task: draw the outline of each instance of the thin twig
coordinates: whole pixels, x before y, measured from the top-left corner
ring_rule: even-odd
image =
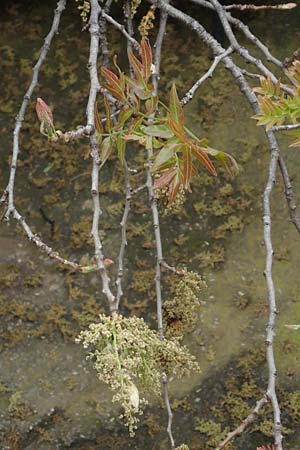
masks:
[[[154,58],[155,72],[153,75],[152,79],[154,88],[154,95],[157,95],[158,85],[158,84],[160,77],[161,54],[164,35],[165,35],[166,28],[168,15],[166,11],[161,10],[160,13],[160,18],[159,27],[157,35],[155,44],[154,45],[155,50],[154,54]],[[169,2],[169,0],[166,0],[167,5]]]
[[[212,77],[214,71],[223,58],[233,52],[233,50],[231,46],[222,54],[217,56],[216,55],[212,64],[206,73],[198,80],[196,82],[184,96],[181,100],[180,102],[182,106],[184,106],[190,101],[191,101],[194,95],[197,90],[207,78]]]
[[[281,131],[288,131],[300,128],[300,124],[293,124],[289,125],[285,125],[277,126],[272,127],[272,131],[276,132]]]
[[[104,19],[108,22],[110,23],[123,34],[126,38],[126,39],[130,41],[130,42],[137,51],[141,50],[140,49],[140,45],[127,31],[124,25],[123,25],[118,22],[112,17],[108,14],[107,15],[103,9],[101,13],[101,14]]]
[[[108,47],[108,43],[106,33],[106,20],[103,16],[104,13],[108,15],[113,1],[114,0],[107,0],[104,7],[103,7],[101,11],[101,15],[99,19],[100,42],[101,53],[102,59],[102,66],[106,67],[108,64],[109,60],[108,58],[109,54]]]
[[[90,136],[91,155],[93,160],[92,169],[92,183],[91,192],[93,200],[93,221],[91,233],[94,241],[95,253],[95,258],[102,280],[102,291],[106,296],[109,302],[110,311],[113,313],[116,309],[116,299],[110,288],[110,279],[105,267],[103,251],[99,233],[99,220],[101,212],[99,193],[99,167],[100,163],[98,143],[95,133]],[[100,36],[99,22],[100,8],[97,0],[91,0],[91,9],[89,22],[90,44],[89,60],[88,65],[90,77],[90,90],[87,108],[87,123],[92,125],[95,129],[95,118],[94,114],[97,92],[99,88],[99,83],[97,69],[97,62],[99,47],[99,34]]]
[[[264,5],[244,4],[236,4],[230,5],[223,7],[227,10],[230,10],[235,9],[241,11],[249,10],[253,11],[264,10],[289,10],[297,7],[300,4],[294,3],[284,3],[286,4],[272,5]]]
[[[125,205],[121,222],[120,221],[121,233],[121,242],[118,259],[118,271],[116,283],[117,287],[117,310],[119,307],[120,300],[123,295],[122,282],[124,274],[124,261],[125,249],[127,245],[127,240],[126,231],[127,221],[130,210],[132,193],[130,181],[130,176],[126,160],[124,160],[125,189],[126,193]]]
[[[282,450],[282,441],[280,412],[275,389],[276,372],[275,367],[273,346],[276,312],[276,303],[274,286],[272,278],[272,260],[273,254],[271,236],[271,224],[270,197],[274,183],[277,163],[279,156],[279,148],[274,133],[268,130],[267,135],[270,148],[270,159],[269,176],[264,195],[264,229],[265,243],[267,252],[266,257],[266,268],[265,272],[267,284],[268,292],[269,315],[267,331],[267,347],[266,351],[269,376],[268,387],[266,393],[267,398],[271,400],[273,409],[274,419],[274,437],[277,450]],[[183,22],[197,33],[200,38],[213,50],[215,56],[219,55],[225,51],[222,47],[204,28],[200,23],[188,15],[161,0],[150,0],[150,2],[167,11],[169,15]],[[249,86],[240,70],[228,55],[223,60],[225,66],[229,69],[238,85],[252,106],[255,112],[259,111],[257,99]],[[215,0],[211,0],[215,5]]]
[[[130,37],[130,38],[131,39],[127,38],[127,51],[129,51],[133,54],[133,45],[132,40],[134,37],[134,31],[132,18],[131,13],[131,5],[130,0],[126,0],[124,6],[124,14],[127,30]],[[131,64],[129,64],[129,68],[131,77],[134,78],[134,72],[133,68]]]
[[[280,155],[278,162],[281,172],[284,184],[285,191],[285,195],[288,203],[288,207],[291,221],[295,226],[298,232],[300,233],[300,222],[296,214],[296,205],[293,192],[292,185],[290,181],[289,175],[284,161]]]
[[[261,60],[252,56],[248,50],[240,45],[237,40],[235,36],[229,23],[228,18],[226,12],[223,7],[218,0],[209,0],[212,6],[214,6],[215,10],[218,15],[223,27],[225,33],[230,43],[234,50],[244,58],[247,62],[251,63],[257,67],[265,77],[270,78],[275,85],[279,81],[272,72],[263,64]],[[285,86],[281,88],[291,95],[295,92],[291,89]]]
[[[274,347],[275,325],[277,312],[275,290],[272,274],[273,250],[271,236],[271,219],[270,198],[276,179],[276,170],[279,156],[278,147],[271,144],[271,156],[269,168],[269,175],[263,198],[263,213],[264,235],[264,240],[266,251],[266,260],[264,273],[266,281],[268,294],[269,317],[267,326],[266,349],[267,359],[269,375],[267,392],[266,393],[267,397],[271,400],[273,409],[274,435],[276,450],[282,450],[282,439],[280,410],[276,393],[276,380],[277,374],[274,355]]]
[[[272,55],[270,51],[266,45],[262,42],[261,42],[259,38],[252,33],[247,25],[243,23],[240,19],[234,17],[228,12],[226,7],[224,7],[226,11],[226,17],[231,24],[236,28],[242,31],[249,41],[251,42],[259,48],[265,56],[267,60],[284,70],[284,67],[282,62]],[[214,8],[208,0],[191,0],[192,2],[204,7],[214,10]]]
[[[69,267],[75,271],[85,273],[90,272],[96,270],[97,266],[83,266],[75,262],[66,259],[60,256],[58,252],[55,251],[44,242],[42,240],[38,235],[34,234],[30,227],[27,223],[23,216],[18,212],[16,208],[14,208],[12,215],[15,220],[18,221],[21,226],[26,234],[29,240],[35,244],[43,253],[46,253],[49,258],[59,263]]]
[[[28,104],[31,98],[33,92],[38,82],[39,72],[50,48],[51,43],[54,36],[58,31],[61,15],[66,5],[66,0],[59,0],[56,7],[51,28],[45,39],[37,62],[33,68],[33,76],[29,87],[24,96],[22,104],[16,119],[13,137],[13,152],[10,170],[10,175],[8,185],[6,189],[8,193],[8,207],[5,216],[6,220],[9,220],[10,216],[14,211],[15,207],[14,202],[14,188],[18,157],[19,153],[19,137]]]
[[[241,435],[250,425],[252,423],[255,421],[261,409],[268,401],[267,397],[265,396],[258,401],[257,402],[255,407],[251,412],[242,422],[236,429],[228,433],[225,439],[220,443],[218,445],[214,450],[221,450],[234,438]]]

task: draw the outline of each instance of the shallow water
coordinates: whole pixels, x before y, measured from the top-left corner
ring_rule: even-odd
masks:
[[[267,174],[268,152],[263,133],[249,118],[252,112],[224,69],[219,67],[215,77],[204,85],[186,111],[192,127],[199,135],[208,136],[213,147],[222,148],[235,156],[240,166],[240,174],[234,181],[222,176],[212,184],[204,175],[194,188],[192,196],[187,200],[184,218],[168,217],[161,220],[166,258],[171,263],[181,263],[203,274],[207,283],[197,329],[184,340],[201,365],[202,373],[189,379],[171,382],[171,391],[175,412],[174,434],[196,449],[209,439],[197,430],[198,418],[212,420],[212,407],[223,408],[222,427],[233,426],[240,421],[227,397],[230,390],[241,399],[243,381],[266,387],[267,375],[265,364],[259,362],[257,370],[249,364],[251,374],[244,380],[243,364],[247,365],[249,352],[263,349],[267,316],[265,286],[263,277],[264,255],[261,198]],[[1,381],[0,397],[1,413],[0,430],[5,448],[26,449],[91,448],[116,449],[167,448],[166,436],[158,421],[166,418],[158,400],[145,414],[145,419],[136,438],[129,442],[126,431],[117,418],[117,409],[111,405],[108,390],[98,380],[82,349],[74,343],[74,337],[106,308],[96,275],[75,275],[59,270],[23,238],[14,225],[1,224],[0,258],[1,276]],[[86,144],[80,143],[66,149],[61,146],[51,148],[39,132],[32,104],[24,125],[21,160],[17,183],[17,205],[47,242],[72,258],[90,257],[92,250],[87,238],[91,205],[89,198],[89,161],[82,160]],[[272,202],[274,223],[272,231],[275,251],[274,278],[279,308],[276,348],[281,397],[286,403],[289,393],[299,389],[299,331],[291,331],[284,325],[300,323],[300,303],[298,235],[289,220],[279,176]],[[5,75],[2,79],[1,132],[1,187],[5,187],[8,172],[7,159],[10,153],[10,134],[14,118],[30,75],[32,48],[36,51],[48,25],[40,18],[51,20],[47,5],[44,10],[34,7],[26,11],[13,8],[2,12],[0,44]],[[88,36],[79,33],[81,25],[74,4],[63,19],[61,41],[56,40],[49,56],[55,62],[45,67],[37,93],[52,104],[59,129],[71,128],[81,123],[87,95],[87,74],[85,70]],[[152,229],[148,226],[146,199],[142,196],[130,219],[143,229],[132,229],[127,259],[126,290],[122,308],[126,315],[131,310],[140,315],[144,310],[153,324],[154,312],[152,290],[132,288],[131,268],[149,273],[153,264]],[[175,79],[181,93],[192,83],[189,75],[197,70],[200,74],[209,67],[210,61],[204,47],[198,46],[190,53],[193,39],[178,35],[176,27],[169,25],[163,56],[162,85],[171,78]],[[256,20],[249,15],[250,23],[280,57],[297,48],[297,14],[287,13],[283,22],[278,20],[279,14],[269,13]],[[102,195],[104,240],[107,256],[117,259],[120,212],[110,208],[123,198],[118,192],[119,173],[113,162],[102,176],[105,185],[113,178],[116,192]],[[282,150],[299,200],[298,154],[283,141]],[[265,430],[260,429],[236,442],[234,448],[246,450],[272,441]],[[283,408],[284,425],[295,432],[287,438],[287,448],[298,450],[299,420],[296,413],[293,424]],[[40,206],[57,222],[53,241],[50,229],[39,213]],[[120,52],[119,36],[111,32],[112,50]],[[233,216],[235,220],[219,240],[220,228]],[[225,184],[231,184],[233,193],[222,195]],[[233,375],[238,381],[234,388],[227,387]],[[275,45],[285,30],[284,46]],[[233,205],[228,213],[225,208],[231,198]],[[23,29],[22,41],[16,34]],[[65,60],[72,69],[65,70]],[[143,270],[137,263],[142,261],[145,265]],[[265,27],[266,20],[274,26]],[[189,238],[183,243],[183,234]]]

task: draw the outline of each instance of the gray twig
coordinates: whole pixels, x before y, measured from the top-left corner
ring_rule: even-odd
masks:
[[[276,5],[264,5],[244,4],[236,4],[230,5],[223,7],[227,10],[231,10],[234,9],[242,11],[249,10],[253,11],[266,10],[288,10],[298,7],[297,3],[295,3],[289,2],[291,3],[287,3]]]
[[[300,222],[298,216],[297,218],[296,209],[296,205],[294,197],[294,195],[291,182],[289,176],[285,163],[282,157],[280,156],[278,160],[278,162],[281,172],[284,184],[285,191],[285,195],[288,203],[288,207],[291,221],[295,226],[298,232],[300,233]]]
[[[17,116],[13,136],[13,152],[11,164],[9,181],[6,190],[8,194],[8,207],[5,216],[6,220],[9,220],[11,214],[13,214],[15,208],[14,201],[14,188],[18,157],[19,153],[19,137],[28,104],[31,98],[33,92],[38,82],[39,72],[50,48],[51,43],[54,36],[58,31],[61,15],[66,5],[66,0],[59,0],[56,7],[51,28],[45,39],[37,62],[33,68],[33,76],[29,87],[26,93],[25,93],[21,107]]]
[[[100,162],[98,142],[94,132],[90,137],[91,155],[93,160],[92,167],[92,182],[91,191],[93,202],[93,221],[91,233],[94,241],[95,253],[95,258],[102,280],[102,291],[108,299],[111,313],[116,312],[116,299],[110,288],[110,280],[104,262],[104,258],[102,245],[99,232],[99,220],[101,213],[99,193],[99,170]],[[95,118],[94,114],[96,101],[97,92],[99,88],[99,83],[97,69],[97,61],[99,49],[99,42],[100,30],[99,23],[100,7],[97,0],[91,0],[91,9],[89,22],[90,44],[89,60],[88,65],[90,76],[90,90],[87,108],[87,124],[92,125],[95,129]]]
[[[163,41],[166,29],[167,22],[168,16],[167,12],[161,9],[160,14],[161,14],[160,18],[159,27],[157,35],[155,44],[154,45],[155,50],[154,55],[154,59],[155,73],[154,73],[152,78],[154,89],[154,95],[157,95],[158,85],[158,84],[160,77],[161,54]],[[169,0],[166,0],[167,5],[169,2]]]
[[[223,54],[215,56],[214,60],[212,64],[206,73],[198,80],[196,82],[184,96],[180,101],[182,106],[184,106],[190,101],[191,101],[194,95],[197,90],[207,78],[212,77],[214,71],[223,58],[233,52],[233,50],[231,46],[223,53]]]
[[[268,387],[266,393],[267,398],[271,400],[273,408],[274,420],[274,434],[276,449],[282,450],[282,440],[280,414],[280,410],[277,399],[275,387],[276,373],[275,366],[273,345],[276,313],[276,303],[275,292],[272,277],[272,260],[273,254],[271,236],[271,224],[270,197],[274,183],[277,163],[279,156],[279,148],[274,133],[268,130],[267,135],[270,148],[270,157],[269,176],[264,195],[264,229],[265,243],[267,252],[266,257],[266,268],[265,272],[268,291],[269,317],[267,331],[267,360],[269,375]],[[198,35],[213,51],[216,57],[225,51],[222,47],[204,28],[200,23],[188,15],[168,4],[162,0],[150,0],[150,2],[167,11],[169,15],[181,21],[195,31]],[[255,95],[250,88],[241,71],[228,55],[222,59],[224,63],[232,74],[236,82],[250,103],[256,113],[259,112],[259,106]],[[224,21],[228,32],[229,26],[228,21]],[[217,0],[210,0],[215,6]],[[231,36],[232,32],[230,28],[229,35]],[[217,9],[219,10],[220,3]],[[236,41],[235,46],[238,45]]]
[[[220,443],[218,445],[214,450],[221,450],[234,438],[241,435],[250,425],[252,423],[255,421],[261,409],[268,401],[267,397],[265,396],[258,401],[257,402],[255,407],[251,412],[242,422],[236,429],[228,433],[225,439]]]

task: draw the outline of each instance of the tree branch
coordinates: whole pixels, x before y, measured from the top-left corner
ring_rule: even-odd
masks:
[[[233,50],[231,46],[225,51],[225,52],[220,55],[216,56],[212,64],[206,73],[198,80],[196,82],[192,87],[184,96],[181,100],[180,102],[182,106],[184,106],[190,101],[191,101],[196,91],[207,78],[212,77],[214,71],[223,58],[233,52]]]
[[[31,98],[33,92],[38,82],[39,72],[50,48],[51,43],[54,36],[58,31],[61,15],[66,5],[66,0],[59,0],[56,7],[51,28],[44,41],[38,60],[33,69],[33,74],[30,86],[24,96],[22,104],[16,119],[13,137],[13,152],[10,170],[10,175],[8,184],[6,191],[8,194],[8,207],[4,217],[9,221],[10,216],[14,211],[15,207],[14,202],[14,188],[18,157],[19,153],[19,137],[28,104]],[[1,201],[3,204],[2,198]]]
[[[230,441],[236,437],[241,435],[250,425],[252,423],[255,421],[261,409],[268,401],[267,397],[265,396],[264,396],[257,402],[255,407],[247,417],[242,422],[236,429],[228,433],[225,439],[220,443],[218,445],[214,450],[222,450]]]
[[[95,258],[102,280],[102,291],[106,296],[109,302],[109,306],[112,313],[116,311],[116,300],[110,288],[110,280],[104,262],[104,257],[99,232],[99,220],[101,212],[99,193],[99,169],[100,163],[98,143],[94,132],[90,137],[91,155],[93,160],[92,169],[92,182],[91,191],[93,202],[93,221],[91,233],[94,241],[95,253]],[[99,43],[100,29],[99,24],[100,8],[97,0],[91,0],[91,9],[89,22],[90,40],[90,48],[88,65],[90,76],[90,90],[87,108],[87,124],[91,124],[95,130],[95,118],[94,114],[96,101],[97,92],[99,88],[99,83],[97,69],[97,62],[99,47]]]

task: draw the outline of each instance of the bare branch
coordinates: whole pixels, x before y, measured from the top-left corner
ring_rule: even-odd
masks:
[[[300,233],[300,222],[296,214],[296,205],[293,192],[292,186],[290,181],[288,172],[284,161],[280,155],[278,162],[281,172],[284,184],[285,190],[285,195],[287,200],[291,222],[294,224],[298,232]]]
[[[284,3],[286,4],[272,5],[264,5],[244,4],[238,4],[230,5],[223,7],[227,10],[230,10],[235,9],[241,11],[249,10],[253,11],[264,10],[289,10],[295,8],[300,5],[296,3]]]
[[[155,49],[154,58],[155,72],[152,77],[154,89],[154,95],[157,95],[158,85],[158,84],[160,77],[160,71],[161,55],[163,39],[165,34],[166,27],[168,15],[166,11],[163,10],[159,13],[161,14],[160,18],[159,27],[154,47]],[[166,0],[167,5],[169,2],[169,0]]]
[[[269,176],[264,195],[264,236],[266,248],[266,264],[265,271],[268,293],[269,316],[267,330],[267,348],[266,350],[269,376],[268,388],[266,394],[267,398],[271,400],[273,409],[274,419],[274,433],[275,443],[277,450],[282,450],[282,441],[280,411],[277,399],[275,387],[276,374],[273,345],[276,314],[276,302],[274,286],[272,276],[272,261],[273,253],[271,237],[271,222],[270,197],[273,187],[278,159],[280,155],[278,145],[274,134],[271,130],[266,132],[270,148],[270,157]],[[154,4],[168,12],[168,14],[180,20],[196,32],[200,38],[213,50],[215,56],[219,55],[225,51],[222,47],[204,28],[200,23],[188,15],[161,0],[149,0]],[[229,56],[223,58],[224,64],[232,74],[237,84],[245,95],[255,112],[259,112],[259,106],[255,95],[250,88],[241,71],[233,62]],[[225,25],[230,28],[228,21],[224,21]],[[216,0],[209,0],[216,6]],[[218,4],[218,11],[221,4]]]
[[[242,422],[236,429],[228,433],[227,437],[213,450],[221,450],[234,438],[241,435],[249,425],[255,421],[261,409],[268,401],[267,397],[265,396],[264,396],[257,402],[255,407],[247,417]]]
[[[44,242],[42,240],[38,235],[34,234],[24,218],[17,210],[15,207],[12,214],[14,219],[18,221],[21,226],[26,234],[29,240],[35,244],[43,253],[46,253],[49,258],[52,259],[61,264],[69,267],[75,271],[85,273],[97,270],[97,265],[87,266],[83,266],[79,264],[61,257],[58,252],[55,251]]]
[[[15,208],[14,203],[14,187],[19,151],[19,137],[28,104],[31,98],[33,92],[38,82],[39,72],[50,48],[51,43],[54,36],[58,31],[61,15],[66,5],[66,0],[59,0],[56,7],[51,28],[44,41],[38,60],[33,69],[33,74],[30,86],[24,96],[21,107],[17,116],[13,136],[13,152],[10,170],[10,175],[8,185],[6,189],[8,193],[8,207],[5,216],[6,220],[9,220],[10,216],[14,211]]]
[[[137,51],[141,50],[140,49],[140,45],[127,31],[124,25],[123,25],[118,22],[112,17],[108,14],[107,14],[102,10],[101,14],[102,16],[106,21],[110,23],[117,29],[121,32]]]
[[[121,242],[119,254],[118,259],[118,271],[116,283],[117,287],[117,303],[116,307],[119,308],[120,299],[123,295],[122,285],[122,281],[124,273],[124,261],[125,249],[127,245],[126,226],[131,204],[132,193],[130,181],[130,175],[127,163],[125,159],[124,161],[125,186],[126,193],[126,197],[124,210],[121,222],[120,224],[121,228]]]
[[[263,198],[263,209],[264,239],[266,251],[266,260],[264,273],[266,281],[268,293],[269,316],[267,328],[266,347],[266,351],[269,375],[268,386],[266,394],[272,403],[273,411],[274,431],[273,429],[276,449],[282,450],[282,441],[280,409],[279,406],[275,388],[277,373],[275,363],[273,342],[274,343],[276,316],[277,312],[276,303],[275,290],[272,275],[273,251],[271,236],[271,220],[270,197],[275,183],[276,171],[279,156],[278,147],[271,142],[271,156],[269,168],[269,175]]]
[[[290,125],[286,125],[276,126],[272,127],[272,131],[276,132],[279,131],[288,131],[300,128],[300,124],[294,124]]]
[[[183,106],[184,106],[190,101],[191,101],[196,91],[207,78],[212,77],[213,73],[217,66],[223,58],[233,52],[233,50],[231,46],[224,52],[224,53],[215,57],[213,62],[212,64],[206,73],[198,80],[196,82],[180,101],[182,105]]]
[[[225,6],[226,13],[226,17],[228,20],[234,27],[243,32],[247,39],[259,48],[267,59],[267,60],[271,62],[285,71],[284,67],[282,62],[272,55],[270,51],[266,45],[256,36],[251,32],[248,26],[243,23],[240,19],[234,17],[228,12]],[[214,6],[207,0],[191,0],[192,2],[204,7],[214,10]]]
[[[90,137],[91,155],[93,160],[92,171],[92,183],[91,192],[93,200],[93,221],[91,233],[94,241],[95,253],[95,258],[102,280],[102,291],[106,296],[109,302],[110,310],[112,312],[116,311],[116,300],[110,288],[110,280],[104,262],[104,257],[99,232],[99,218],[101,213],[99,193],[99,167],[100,163],[98,143],[94,132]],[[90,75],[90,90],[87,108],[87,123],[91,125],[95,128],[95,119],[94,115],[97,92],[99,88],[99,83],[97,69],[97,62],[99,47],[99,39],[100,33],[99,22],[100,8],[97,0],[91,0],[91,10],[89,22],[90,40],[90,49],[88,66]]]
[[[109,61],[108,57],[109,55],[107,38],[106,33],[106,20],[103,16],[104,13],[108,15],[113,1],[114,0],[107,0],[104,7],[103,7],[101,11],[101,15],[99,20],[100,38],[100,44],[102,60],[102,66],[107,66]]]

